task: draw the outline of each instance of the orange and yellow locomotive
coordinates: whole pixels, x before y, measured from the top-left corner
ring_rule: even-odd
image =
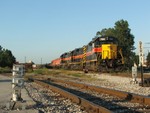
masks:
[[[72,69],[72,70],[76,69],[79,70],[83,70],[88,71],[86,70],[100,71],[112,69],[116,69],[122,65],[124,64],[124,59],[121,50],[122,49],[118,47],[118,41],[115,37],[107,36],[103,36],[101,37],[97,37],[95,38],[90,42],[86,45],[81,48],[78,48],[72,51],[68,52],[65,53],[60,56],[60,58],[56,59],[51,62],[51,66],[54,67],[59,67],[67,69]]]

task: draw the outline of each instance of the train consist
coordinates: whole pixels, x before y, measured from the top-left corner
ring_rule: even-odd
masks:
[[[97,71],[112,70],[117,70],[121,68],[124,63],[124,59],[122,53],[121,48],[118,47],[118,42],[117,38],[109,36],[101,36],[103,37],[98,37],[91,39],[93,40],[86,45],[85,45],[81,48],[77,48],[72,51],[68,52],[65,53],[60,56],[61,57],[54,60],[50,63],[51,66],[55,68],[62,68],[76,70],[83,70],[86,72],[89,70]]]

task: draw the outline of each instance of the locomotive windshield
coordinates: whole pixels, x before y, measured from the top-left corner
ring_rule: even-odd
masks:
[[[112,37],[99,37],[97,38],[93,41],[96,47],[97,46],[104,44],[117,44],[118,42],[116,38]]]
[[[109,44],[107,43],[111,44],[109,43],[116,44],[117,43],[117,39],[113,37],[100,37],[99,39],[100,43],[105,44]]]

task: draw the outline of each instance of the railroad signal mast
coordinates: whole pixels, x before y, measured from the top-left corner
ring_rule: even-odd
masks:
[[[144,59],[143,48],[142,42],[140,40],[139,45],[139,65],[141,68],[141,84],[143,88],[144,83],[143,70]]]
[[[144,58],[143,49],[143,45],[141,41],[139,43],[139,66],[143,65],[141,66],[143,66],[144,62]]]
[[[12,91],[13,89],[12,94],[12,101],[14,101],[14,102],[22,100],[21,95],[21,89],[23,88],[24,84],[24,78],[23,77],[25,73],[25,67],[22,65],[18,65],[14,64],[13,66],[13,70],[12,75],[13,75],[12,78]]]
[[[141,41],[139,41],[139,67],[141,67],[141,84],[143,88],[144,84],[144,80],[143,71],[143,66],[147,66],[143,63],[145,63],[144,58],[143,49],[144,51],[143,47],[143,45]],[[146,42],[148,43],[144,43],[146,44],[150,44],[150,42]],[[144,47],[145,48],[150,48],[150,47]],[[148,52],[149,54],[149,49]]]

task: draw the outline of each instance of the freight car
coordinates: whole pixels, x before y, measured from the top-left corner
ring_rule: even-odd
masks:
[[[76,48],[75,50],[68,52],[65,53],[60,56],[60,58],[56,59],[51,62],[51,66],[54,67],[59,67],[67,69],[71,69],[73,70],[75,69],[87,71],[87,70],[100,71],[108,71],[113,69],[114,70],[120,69],[124,63],[124,59],[122,53],[121,48],[118,47],[118,42],[117,38],[109,36],[101,36],[103,37],[98,37],[91,39],[93,40],[86,45],[85,45],[81,48]]]

